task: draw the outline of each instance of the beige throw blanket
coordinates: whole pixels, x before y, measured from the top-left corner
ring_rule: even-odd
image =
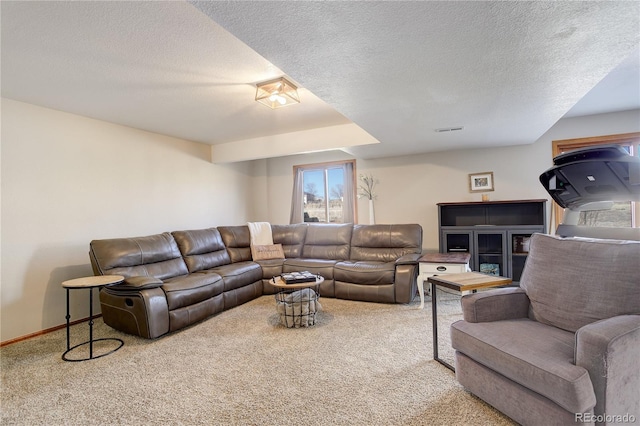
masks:
[[[273,240],[271,226],[269,222],[247,222],[250,234],[250,244],[253,246],[269,245],[273,245]]]

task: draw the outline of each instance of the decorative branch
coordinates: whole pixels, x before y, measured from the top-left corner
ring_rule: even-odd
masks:
[[[372,174],[366,175],[361,174],[359,177],[360,183],[358,187],[358,196],[361,198],[366,198],[372,200],[375,198],[374,189],[376,183],[377,183]]]

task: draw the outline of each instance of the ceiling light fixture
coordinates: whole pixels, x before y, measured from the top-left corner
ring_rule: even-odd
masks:
[[[283,77],[261,83],[257,83],[257,87],[255,100],[273,109],[282,107],[300,102],[296,86],[292,83]]]

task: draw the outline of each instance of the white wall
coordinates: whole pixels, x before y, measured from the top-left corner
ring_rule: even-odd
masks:
[[[5,341],[63,324],[66,306],[61,281],[92,274],[87,253],[91,239],[137,236],[182,229],[197,229],[211,226],[242,224],[257,214],[251,202],[259,177],[254,176],[252,162],[218,166],[209,162],[210,146],[177,139],[2,98],[2,153],[1,304],[0,340]],[[83,291],[72,291],[72,320],[88,316],[87,294]]]
[[[438,252],[438,228],[437,203],[446,202],[480,201],[482,195],[468,191],[468,173],[494,171],[495,191],[488,193],[491,200],[532,199],[551,199],[538,180],[539,175],[552,165],[552,155],[551,144],[553,140],[635,132],[640,131],[640,110],[606,114],[561,120],[533,144],[528,145],[483,149],[454,151],[370,160],[356,159],[358,173],[372,173],[379,182],[375,204],[376,223],[420,223],[424,231],[423,248],[428,251]],[[269,220],[274,223],[289,223],[294,165],[348,159],[353,157],[341,152],[301,155],[268,160]],[[358,219],[360,223],[368,223],[368,207],[363,200],[359,200]],[[551,201],[547,207],[549,215]]]

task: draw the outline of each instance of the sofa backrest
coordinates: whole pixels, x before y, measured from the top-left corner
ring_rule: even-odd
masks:
[[[599,320],[626,314],[640,314],[640,241],[601,240],[580,238],[562,238],[541,234],[534,234],[530,241],[530,249],[520,283],[530,300],[529,316],[534,320],[573,332],[585,325]]]
[[[399,225],[354,225],[351,243],[350,260],[359,261],[372,261],[391,262],[406,254],[420,254],[422,250],[422,227],[417,224],[403,224]]]
[[[249,229],[247,225],[241,225],[239,226],[221,226],[217,227],[218,231],[219,231],[232,263],[252,260],[250,244],[251,241]]]
[[[94,240],[90,244],[90,258],[94,272],[98,275],[113,274],[122,275],[126,278],[134,276],[152,276],[162,280],[187,274],[188,270],[175,241],[172,235],[168,232],[160,234],[142,237]]]
[[[344,260],[349,259],[350,246],[353,224],[339,224],[309,223],[307,229],[304,245],[302,251],[302,258],[308,258],[321,259]]]
[[[177,231],[171,232],[184,259],[190,273],[208,269],[231,263],[230,257],[226,249],[219,231],[215,228],[206,228],[208,229]]]
[[[308,225],[304,224],[276,225],[271,226],[274,244],[281,244],[286,258],[298,258],[302,257],[302,251],[304,244]]]

